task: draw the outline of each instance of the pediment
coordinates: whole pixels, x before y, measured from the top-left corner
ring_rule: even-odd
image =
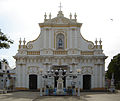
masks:
[[[44,22],[47,24],[47,23],[50,24],[75,24],[76,22],[69,19],[65,17],[56,17],[52,19],[46,19],[48,20]]]
[[[51,20],[51,22],[55,24],[69,24],[70,22],[70,20],[64,17],[57,17]]]

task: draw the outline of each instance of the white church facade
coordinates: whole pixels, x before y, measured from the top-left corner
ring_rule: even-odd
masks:
[[[82,90],[101,90],[105,88],[105,59],[107,58],[104,54],[102,48],[102,41],[95,41],[95,45],[94,43],[83,38],[83,37],[80,31],[82,24],[77,22],[77,15],[75,14],[73,19],[71,13],[69,18],[64,17],[64,15],[61,10],[60,10],[55,18],[51,18],[51,14],[50,13],[48,20],[46,13],[44,16],[44,21],[43,23],[39,23],[40,30],[41,30],[39,35],[37,39],[34,40],[27,43],[26,44],[25,38],[23,42],[22,42],[20,38],[18,52],[14,57],[15,60],[16,58],[16,89],[20,90],[39,89],[41,88],[44,89],[47,87],[54,89],[60,89],[58,88],[67,89],[73,87],[77,89],[79,88]],[[61,83],[61,87],[60,88],[58,83],[62,82]]]

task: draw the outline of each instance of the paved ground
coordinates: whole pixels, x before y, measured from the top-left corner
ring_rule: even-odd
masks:
[[[26,92],[20,91],[22,92],[16,92],[4,94],[0,94],[0,101],[120,101],[120,90],[118,93],[110,94],[112,93],[100,92],[83,92],[81,93],[81,97],[73,96],[45,96],[41,97],[39,96],[39,92]]]

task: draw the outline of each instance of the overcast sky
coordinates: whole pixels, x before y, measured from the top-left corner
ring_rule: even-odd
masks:
[[[0,49],[0,59],[5,58],[7,59],[11,67],[15,67],[15,61],[12,57],[17,53],[19,42],[18,43],[20,36],[22,39],[26,38],[26,41],[34,40],[39,35],[40,31],[38,24],[39,23],[44,21],[44,13],[46,12],[48,16],[51,11],[52,17],[52,18],[57,16],[58,10],[59,12],[59,6],[58,8],[60,1],[62,4],[62,10],[64,14],[64,16],[69,18],[70,11],[74,16],[75,11],[77,15],[77,21],[81,23],[83,23],[81,30],[81,32],[84,38],[90,41],[94,42],[97,37],[98,41],[101,38],[103,42],[103,49],[106,56],[108,56],[108,59],[106,59],[106,66],[105,64],[106,69],[111,59],[120,52],[120,0],[0,0],[0,28],[2,31],[4,33],[9,37],[14,40],[14,44],[13,45],[12,44],[10,49]]]

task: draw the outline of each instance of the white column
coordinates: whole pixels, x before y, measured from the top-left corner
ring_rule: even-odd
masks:
[[[41,84],[40,78],[41,78],[39,74],[37,76],[37,89],[40,89],[40,82]]]
[[[95,68],[93,68],[92,81],[92,87],[90,88],[95,88]],[[93,65],[92,67],[94,67]]]
[[[29,90],[29,74],[26,74],[26,86]]]
[[[42,94],[42,74],[40,74],[40,79],[39,77],[40,83],[40,96],[44,96]]]
[[[103,84],[102,80],[103,82],[102,77],[102,65],[100,65],[99,69],[100,67],[100,88],[102,88],[102,82]]]
[[[70,48],[72,48],[72,29],[70,29],[70,39],[69,37],[70,43]]]
[[[49,37],[50,39],[49,33],[49,29],[47,29],[46,32],[46,48],[49,48]]]
[[[91,88],[94,88],[94,75],[92,73],[91,78]]]
[[[19,87],[20,82],[19,84],[20,81],[19,78],[19,65],[17,63],[16,68],[16,87]]]
[[[22,73],[21,69],[21,65],[19,65],[18,68],[18,79],[17,77],[18,81],[18,87],[21,87],[22,85],[22,76],[21,71]]]
[[[44,38],[44,48],[46,48],[46,30],[45,28],[43,32]]]
[[[23,65],[22,69],[23,73],[22,71],[23,76],[22,74],[23,78],[22,79],[23,84],[22,82],[22,87],[27,88],[25,86],[26,82],[25,78],[26,80],[26,76],[24,75],[26,75],[25,70],[26,66],[25,68],[26,65]]]
[[[97,80],[98,82],[97,78],[98,74],[97,76],[97,65],[93,65],[95,66],[94,69],[95,73],[94,71],[95,75],[94,73],[94,88],[97,88]]]
[[[77,34],[77,30],[75,28],[75,33],[74,38],[75,36],[74,40],[75,38],[75,48],[77,48],[77,39],[78,41]]]
[[[75,48],[75,30],[72,30],[72,48]]]
[[[49,48],[51,48],[51,30],[50,28],[48,35],[49,33]]]
[[[23,78],[24,73],[24,69],[23,71],[24,65],[21,65],[21,87],[23,87],[24,81],[24,76]]]
[[[99,89],[100,85],[100,65],[97,65],[97,86]]]
[[[83,89],[83,75],[81,73],[80,80],[80,88]]]

